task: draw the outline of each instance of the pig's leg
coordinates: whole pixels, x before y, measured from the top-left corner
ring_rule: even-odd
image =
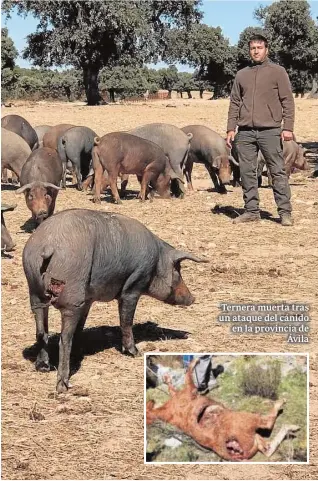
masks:
[[[15,185],[19,183],[18,177],[16,173],[14,172],[12,172],[12,177],[11,175],[12,183],[12,184],[16,184]]]
[[[35,364],[36,370],[43,372],[47,372],[50,371],[49,357],[48,352],[48,314],[49,306],[45,307],[33,307],[32,310],[35,316],[36,326],[36,338],[39,350],[39,352]]]
[[[75,159],[74,164],[73,171],[75,174],[77,182],[77,190],[83,191],[82,179],[82,176],[80,166],[80,159]]]
[[[122,204],[122,202],[120,199],[119,193],[118,191],[117,182],[118,172],[114,172],[116,171],[112,172],[109,172],[109,182],[111,190],[113,196],[114,202],[118,204]]]
[[[92,303],[91,301],[87,301],[81,310],[81,316],[76,327],[75,333],[74,334],[73,345],[78,348],[80,347],[80,342],[81,334],[84,328],[86,320],[88,316]]]
[[[2,168],[1,175],[1,182],[4,183],[8,183],[8,169],[4,168]]]
[[[119,311],[120,321],[120,325],[122,333],[122,350],[124,354],[130,355],[134,357],[138,355],[139,353],[135,345],[132,329],[134,315],[140,295],[140,293],[132,293],[125,291],[127,292],[122,293],[120,298],[118,300]]]
[[[210,175],[212,181],[217,192],[221,194],[227,194],[227,191],[224,185],[220,183],[217,175],[213,168],[213,167],[210,166],[210,164],[205,164],[208,171]]]
[[[128,174],[123,174],[121,177],[121,183],[120,198],[125,198],[126,194],[126,190],[128,182],[129,176]]]
[[[160,174],[156,169],[152,162],[146,168],[142,177],[141,183],[141,187],[140,196],[141,202],[144,202],[146,200],[146,196],[148,191],[148,186],[149,184],[156,185],[156,182]]]
[[[83,188],[83,189],[85,192],[88,188],[89,186],[91,189],[93,182],[93,173],[91,176],[90,173],[82,184]]]
[[[67,169],[66,162],[62,162],[62,188],[65,189],[66,189],[66,179]]]
[[[185,178],[186,176],[187,186],[188,190],[192,191],[194,190],[192,182],[192,178],[193,162],[192,160],[189,160],[189,156],[184,169]]]
[[[140,197],[140,201],[143,202],[146,200],[146,193],[148,184],[151,178],[151,173],[146,171],[145,171],[142,178],[141,183]]]
[[[67,391],[69,383],[70,367],[70,358],[71,350],[72,346],[73,336],[80,321],[82,317],[83,308],[74,308],[73,310],[67,309],[61,310],[62,316],[62,326],[59,345],[59,361],[57,377],[57,384],[56,389],[58,393],[61,393]]]
[[[93,199],[93,202],[100,204],[101,202],[101,197],[100,199],[102,181],[103,173],[103,168],[100,162],[99,161],[97,165],[96,166],[94,162],[94,185],[95,191]]]

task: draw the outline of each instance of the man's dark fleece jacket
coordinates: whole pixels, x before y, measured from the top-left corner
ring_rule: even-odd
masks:
[[[255,64],[242,69],[237,74],[232,88],[228,118],[227,131],[234,131],[236,126],[253,128],[279,128],[283,119],[283,130],[293,131],[294,125],[295,107],[289,78],[285,69],[266,58],[264,62],[259,64]]]

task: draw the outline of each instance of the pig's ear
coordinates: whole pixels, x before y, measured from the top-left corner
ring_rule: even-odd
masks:
[[[189,253],[183,252],[184,251],[175,250],[172,255],[172,259],[174,263],[180,262],[183,260],[187,260],[185,259],[191,260],[198,263],[208,263],[209,261],[210,260],[202,259],[201,259]]]
[[[212,160],[212,166],[217,169],[220,169],[221,163],[221,156],[218,156]]]
[[[19,188],[15,191],[16,194],[20,194],[24,192],[29,189],[31,189],[34,183],[29,183],[31,184],[27,184]]]

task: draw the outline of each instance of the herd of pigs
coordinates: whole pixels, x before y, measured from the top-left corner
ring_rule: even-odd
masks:
[[[205,164],[217,192],[226,194],[226,184],[238,185],[240,177],[235,147],[230,152],[223,137],[203,125],[192,125],[182,128],[163,123],[154,123],[139,127],[127,132],[113,132],[100,137],[91,128],[66,124],[32,127],[26,119],[17,115],[7,115],[1,119],[2,131],[1,153],[2,159],[2,181],[7,181],[7,169],[12,172],[13,181],[21,183],[16,193],[24,193],[27,206],[37,227],[26,243],[23,253],[23,267],[28,282],[31,307],[35,316],[38,353],[35,369],[46,372],[50,370],[48,347],[48,312],[50,304],[61,311],[62,321],[57,378],[57,392],[68,390],[70,370],[70,354],[72,346],[82,331],[91,306],[94,301],[118,300],[123,352],[132,356],[138,355],[132,331],[132,323],[140,295],[148,295],[169,304],[190,305],[195,301],[181,277],[181,262],[186,259],[196,262],[206,262],[193,255],[176,249],[153,234],[139,222],[119,214],[101,212],[90,209],[69,209],[52,216],[59,190],[66,187],[66,170],[72,170],[76,177],[79,191],[91,187],[94,191],[93,201],[100,204],[102,191],[110,187],[114,202],[119,203],[124,198],[129,174],[135,174],[140,182],[139,200],[152,199],[155,193],[165,198],[172,196],[185,196],[184,175],[189,189],[193,189],[191,179],[193,163]],[[283,150],[288,176],[294,168],[307,169],[304,149],[294,141],[284,142]],[[15,245],[5,227],[3,213],[15,206],[2,206],[2,251],[12,251]],[[261,180],[263,165],[260,157],[258,175]],[[118,176],[121,180],[120,195],[117,186]]]

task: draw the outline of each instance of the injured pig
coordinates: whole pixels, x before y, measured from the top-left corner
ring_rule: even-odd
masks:
[[[235,461],[245,461],[251,458],[259,451],[267,457],[272,455],[288,433],[297,431],[300,427],[293,425],[283,426],[274,439],[270,443],[256,431],[261,430],[272,430],[278,415],[281,410],[285,400],[279,400],[275,402],[273,407],[267,415],[238,411],[232,411],[220,403],[199,394],[193,382],[192,373],[198,360],[194,360],[190,365],[185,378],[185,387],[181,390],[177,390],[168,382],[171,398],[161,407],[155,408],[153,400],[148,402],[146,412],[148,425],[158,419],[172,424],[191,437],[201,446],[211,449],[224,460]]]

